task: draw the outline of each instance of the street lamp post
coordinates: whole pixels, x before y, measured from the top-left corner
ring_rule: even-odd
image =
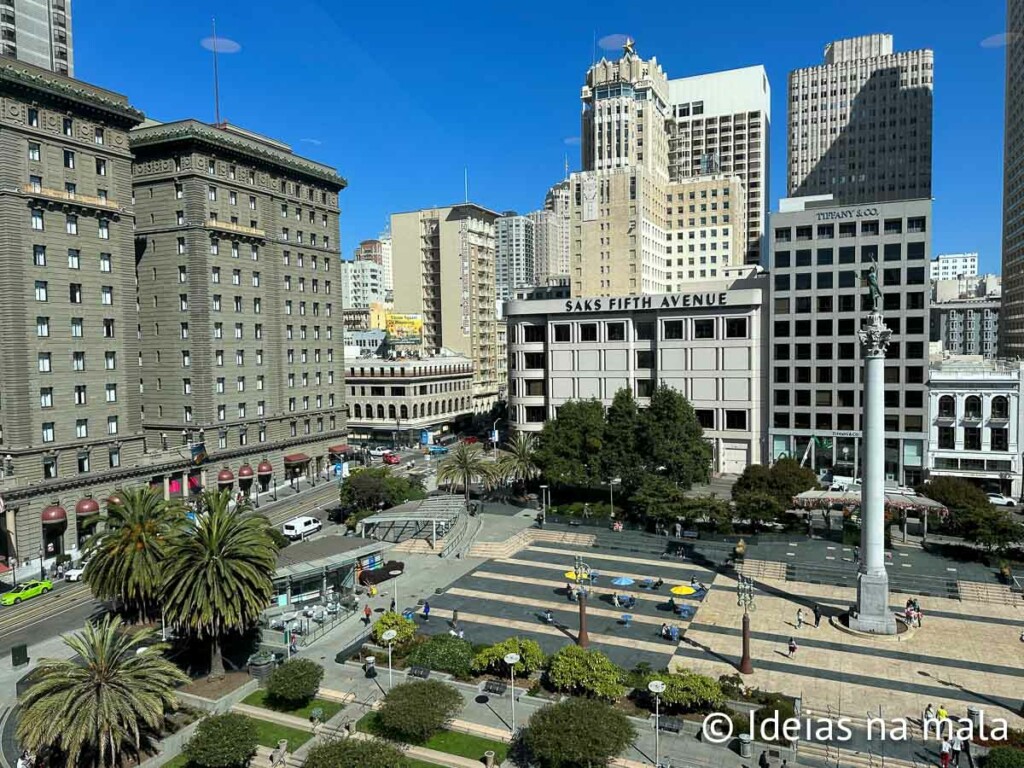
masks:
[[[542,518],[546,518],[547,505],[546,502],[546,493],[549,485],[544,484],[540,486],[541,494],[541,500],[542,508],[541,510]]]
[[[514,737],[516,728],[515,723],[515,692],[514,669],[515,665],[519,662],[521,657],[518,653],[512,652],[504,656],[504,662],[508,665],[510,670],[511,692],[511,733]]]
[[[492,425],[491,437],[492,439],[492,460],[495,464],[497,461],[498,444],[497,425],[501,419],[495,419]]]
[[[742,624],[742,655],[739,667],[740,674],[751,674],[753,670],[750,652],[750,620],[749,613],[755,610],[754,584],[751,578],[738,575],[737,588],[737,605],[742,606],[744,610]]]
[[[577,638],[577,645],[583,649],[589,646],[589,638],[587,630],[587,616],[586,612],[587,590],[585,582],[589,583],[591,570],[588,566],[578,554],[575,558],[574,573],[578,587],[579,621],[579,630]]]
[[[654,762],[655,768],[660,768],[661,764],[660,753],[660,694],[665,691],[666,685],[662,680],[651,680],[648,685],[648,690],[655,695],[655,749]]]
[[[613,478],[609,480],[610,502],[610,513],[612,518],[614,518],[614,489],[615,485],[621,483],[621,478]]]
[[[381,635],[381,639],[387,643],[388,653],[389,692],[393,688],[392,668],[392,653],[393,641],[397,635],[397,631],[393,629],[388,629]]]
[[[399,603],[398,580],[401,575],[402,575],[403,571],[397,569],[389,571],[389,575],[394,578],[394,596],[396,612],[400,612],[401,608]]]
[[[43,558],[44,558],[44,551],[42,547],[40,547],[38,552],[39,556],[40,580],[45,580],[45,570]]]

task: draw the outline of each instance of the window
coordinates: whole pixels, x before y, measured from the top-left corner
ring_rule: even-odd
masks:
[[[209,201],[217,201],[217,188],[212,185],[208,187],[208,197]]]
[[[49,317],[37,317],[37,337],[49,337]]]
[[[63,163],[65,168],[70,169],[75,169],[75,152],[70,150],[63,150]]]
[[[1008,399],[1004,396],[997,396],[992,398],[991,403],[991,419],[996,420],[1003,420],[1008,418]]]
[[[964,427],[964,449],[968,450],[981,451],[981,429],[977,427]]]
[[[664,339],[669,340],[678,340],[683,338],[683,320],[670,320],[664,322]]]
[[[53,389],[50,387],[40,388],[40,408],[49,408],[53,407]]]
[[[726,429],[731,430],[747,430],[747,412],[743,410],[725,410]]]
[[[44,215],[42,210],[37,209],[33,209],[31,213],[31,227],[33,230],[42,231],[44,230]]]
[[[41,302],[46,302],[48,299],[48,281],[41,281],[37,280],[35,283],[35,300]]]
[[[83,439],[88,437],[88,419],[76,419],[76,438]]]
[[[706,318],[704,319],[694,319],[693,326],[694,339],[715,339],[715,320]],[[741,319],[744,327],[744,335],[745,333],[745,319]]]
[[[41,161],[41,144],[34,142],[29,142],[28,147],[28,157],[30,161]]]
[[[726,320],[726,338],[747,338],[747,318],[730,318]]]
[[[581,323],[579,327],[580,333],[580,341],[585,342],[592,342],[597,341],[598,334],[597,333],[597,323]]]
[[[638,350],[636,353],[636,368],[647,370],[653,368],[653,352],[650,350]]]
[[[116,370],[116,352],[112,351],[106,351],[105,354],[105,370]]]
[[[606,324],[607,340],[610,341],[621,341],[625,340],[625,324],[621,322],[612,322]]]
[[[33,245],[33,264],[36,266],[46,266],[46,246],[42,245]]]
[[[77,215],[71,214],[66,214],[66,233],[70,235],[78,235],[78,219]]]
[[[107,435],[118,435],[118,416],[109,416],[107,419]]]
[[[101,303],[104,305],[112,305],[113,301],[113,290],[112,286],[101,286]]]
[[[966,397],[965,404],[965,418],[968,419],[976,420],[981,418],[982,412],[981,399],[977,396],[972,396]]]
[[[992,428],[990,431],[990,448],[994,451],[1009,451],[1008,430],[1004,428]]]
[[[109,222],[104,219],[100,219],[98,223],[98,235],[99,239],[105,239],[105,240],[110,238],[110,233]]]
[[[51,354],[47,352],[38,354],[38,372],[48,373],[51,372]]]
[[[42,425],[42,442],[46,443],[55,442],[54,422],[44,422]]]
[[[87,394],[85,385],[75,385],[74,390],[75,405],[87,405]]]
[[[103,334],[104,338],[115,338],[115,320],[110,318],[103,318]]]
[[[554,327],[554,342],[570,342],[571,327],[569,324],[556,324]]]
[[[105,398],[106,402],[111,403],[117,402],[117,385],[112,383],[105,384]]]
[[[112,257],[110,253],[100,253],[100,272],[112,272]]]
[[[81,338],[83,335],[83,318],[77,317],[73,317],[71,320],[71,336],[74,338]]]

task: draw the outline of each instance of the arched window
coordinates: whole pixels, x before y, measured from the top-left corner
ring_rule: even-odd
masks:
[[[412,410],[412,418],[416,420],[419,416],[419,408],[418,404],[414,404]]]
[[[453,401],[452,399],[448,399],[447,404],[447,409],[450,413],[453,409]]]
[[[947,395],[940,397],[939,402],[938,414],[940,418],[956,418],[956,407],[955,400],[952,396]]]
[[[1009,414],[1008,410],[1008,399],[1004,396],[995,396],[991,402],[991,419],[1008,419]]]
[[[973,395],[966,398],[965,403],[965,418],[970,419],[980,419],[982,415],[982,406],[980,397]]]
[[[404,419],[408,419],[408,409],[407,405],[400,405],[400,418]]]
[[[433,415],[433,403],[428,401],[427,406],[427,413],[428,417]]]
[[[395,407],[392,403],[388,407],[388,415],[389,419],[393,420],[397,418],[397,412]]]
[[[362,414],[362,409],[359,404],[355,404],[353,409],[355,418],[361,418]]]
[[[385,412],[383,404],[377,404],[377,418],[383,420],[385,417]]]

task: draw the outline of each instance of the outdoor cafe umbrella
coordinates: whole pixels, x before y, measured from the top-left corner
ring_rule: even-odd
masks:
[[[611,584],[615,586],[630,586],[635,583],[633,579],[625,576],[621,576],[612,580]]]
[[[696,590],[692,587],[684,585],[680,585],[671,588],[671,592],[676,595],[684,596],[688,595],[692,595],[696,593]]]

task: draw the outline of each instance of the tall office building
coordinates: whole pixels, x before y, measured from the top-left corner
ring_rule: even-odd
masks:
[[[668,189],[668,242],[669,290],[684,291],[689,282],[725,277],[729,268],[744,265],[749,243],[746,223],[746,199],[743,182],[737,175],[719,173],[692,177],[682,182],[671,184]]]
[[[552,264],[557,261],[557,251],[560,244],[560,230],[556,216],[552,211],[546,210],[531,211],[527,216],[533,225],[533,284],[538,286],[545,285],[551,277],[558,274],[552,270]]]
[[[894,53],[892,34],[876,34],[828,43],[823,64],[791,71],[789,79],[788,185],[790,197],[832,194],[836,203],[847,204],[926,198],[931,198],[933,51],[926,49]]]
[[[0,0],[0,53],[41,68],[72,77],[74,73],[71,20],[71,0]]]
[[[422,345],[430,353],[445,347],[472,360],[474,365],[474,412],[487,412],[497,401],[506,381],[500,376],[498,338],[495,223],[500,214],[475,204],[464,203],[450,206],[393,214],[391,218],[392,258],[395,272],[403,277],[394,285],[394,306],[396,312],[422,315],[423,320]]]
[[[743,215],[745,250],[737,263],[762,263],[762,245],[767,219],[769,188],[769,146],[771,115],[771,91],[765,68],[761,65],[670,80],[668,85],[671,110],[669,126],[669,174],[672,181],[683,182],[691,178],[720,173],[737,177],[742,184],[745,196]],[[734,217],[742,212],[733,208]]]
[[[50,561],[79,547],[102,501],[137,470],[145,451],[141,426],[137,359],[131,153],[127,133],[144,118],[124,96],[8,58],[0,58],[0,233],[0,463],[0,491],[5,505],[0,520],[0,558],[34,562],[40,554]]]
[[[135,157],[134,192],[137,209],[136,248],[141,353],[139,357],[145,433],[153,443],[181,440],[204,446],[214,464],[236,465],[239,480],[252,482],[254,462],[272,468],[276,480],[315,476],[329,463],[330,446],[345,443],[344,365],[339,262],[339,193],[347,184],[334,169],[294,154],[288,145],[227,124],[212,126],[193,120],[147,124],[132,132],[131,141]],[[217,483],[230,485],[234,473],[226,466]],[[261,468],[259,482],[270,481]]]
[[[1001,353],[1006,357],[1024,358],[1024,0],[1007,0],[1007,23],[1004,154],[1003,231],[1002,275],[1004,279],[1002,317]]]
[[[552,213],[556,228],[556,239],[552,247],[548,252],[548,279],[568,279],[570,259],[570,231],[571,189],[567,179],[552,186],[545,195],[544,210]]]
[[[508,301],[517,289],[534,285],[536,276],[535,269],[535,227],[534,220],[528,216],[521,216],[512,211],[502,213],[496,222],[496,264],[497,300]]]
[[[394,285],[394,279],[392,255],[392,243],[390,231],[386,231],[377,238],[380,243],[381,262],[384,288],[386,293],[392,293]]]
[[[378,263],[367,260],[342,261],[340,265],[341,275],[341,301],[345,310],[358,309],[368,309],[372,303],[385,303],[386,293],[383,283],[383,268]]]

